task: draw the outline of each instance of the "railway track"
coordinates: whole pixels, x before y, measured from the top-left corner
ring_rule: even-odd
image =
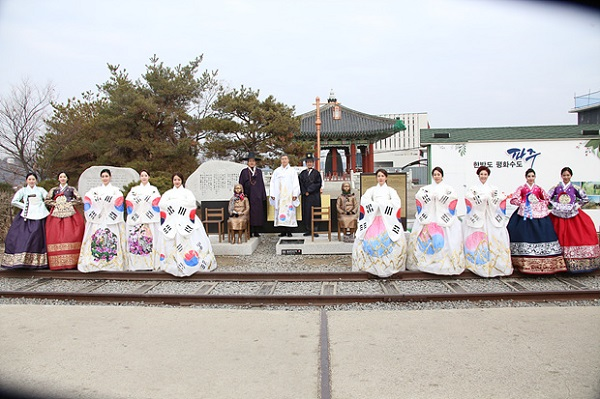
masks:
[[[0,298],[21,298],[103,303],[131,303],[164,304],[184,306],[210,304],[250,306],[276,305],[297,306],[321,306],[354,303],[451,301],[563,301],[600,299],[600,271],[582,276],[562,275],[534,277],[517,273],[508,277],[485,279],[466,272],[458,276],[441,276],[417,272],[401,272],[388,279],[380,279],[365,273],[346,272],[330,273],[321,272],[299,273],[222,272],[198,273],[183,280],[165,273],[147,272],[107,272],[86,274],[75,271],[51,271],[5,270],[0,272],[0,279],[3,288],[0,292]]]

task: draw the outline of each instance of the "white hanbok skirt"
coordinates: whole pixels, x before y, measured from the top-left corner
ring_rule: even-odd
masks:
[[[127,270],[127,259],[126,255],[127,251],[125,222],[107,225],[94,223],[88,221],[86,224],[80,255],[77,267],[79,271],[84,272],[111,271],[123,271]]]

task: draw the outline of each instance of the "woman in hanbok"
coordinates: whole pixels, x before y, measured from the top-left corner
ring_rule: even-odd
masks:
[[[404,230],[401,221],[401,201],[395,189],[387,185],[388,172],[380,168],[376,173],[377,185],[366,190],[360,200],[360,214],[358,222],[358,229],[353,247],[352,260],[352,271],[365,271],[383,278],[388,277],[400,271],[405,270],[406,256],[406,241]]]
[[[573,273],[594,271],[600,267],[600,248],[598,244],[598,239],[593,220],[580,208],[590,201],[583,189],[571,183],[572,171],[568,166],[561,170],[562,182],[551,188],[549,194],[552,207],[550,217],[563,252],[563,257],[568,271]]]
[[[13,197],[11,205],[22,210],[14,218],[5,240],[5,251],[0,265],[5,268],[15,268],[34,269],[47,268],[48,264],[46,244],[45,226],[46,218],[49,213],[44,203],[47,193],[45,189],[37,186],[37,176],[33,173],[29,173],[26,177],[26,186],[17,191]]]
[[[336,203],[337,213],[337,219],[340,229],[344,234],[344,239],[351,238],[356,231],[358,219],[357,215],[359,204],[357,199],[354,193],[352,193],[350,183],[344,182],[341,187],[341,194],[337,199]]]
[[[528,169],[525,174],[526,184],[519,186],[511,196],[510,203],[519,207],[511,216],[507,228],[509,233],[511,254],[513,266],[523,273],[536,274],[550,274],[567,271],[562,255],[562,251],[552,223],[549,217],[549,212],[548,208],[549,196],[543,189],[535,184],[536,175],[534,169]]]
[[[231,198],[228,205],[228,210],[229,216],[228,221],[228,230],[233,235],[229,238],[232,243],[235,243],[237,233],[238,239],[238,243],[240,243],[242,234],[248,229],[250,206],[248,198],[244,195],[243,186],[240,184],[234,184],[234,194]]]
[[[159,266],[159,257],[158,240],[160,225],[160,215],[159,202],[161,197],[157,188],[149,183],[149,173],[145,170],[140,170],[140,185],[132,187],[126,198],[127,216],[127,232],[128,266],[129,270],[157,270]]]
[[[68,175],[64,172],[60,172],[57,177],[59,185],[51,189],[45,200],[45,204],[51,208],[50,214],[46,221],[46,236],[49,268],[52,270],[73,269],[77,268],[85,227],[85,223],[83,217],[74,207],[83,203],[79,194],[75,188],[68,185]]]
[[[435,167],[432,171],[433,183],[419,189],[415,196],[417,213],[409,239],[409,255],[407,268],[411,270],[418,270],[429,273],[441,275],[457,275],[462,273],[465,267],[461,224],[456,213],[456,206],[458,202],[458,195],[454,189],[443,182],[443,170],[439,167]]]
[[[491,277],[512,275],[513,270],[510,255],[510,245],[508,232],[506,226],[508,219],[506,215],[506,195],[500,192],[497,187],[488,184],[488,178],[491,170],[485,166],[481,166],[476,170],[479,178],[479,183],[469,188],[465,195],[465,201],[467,213],[463,223],[465,266],[472,272],[483,277]]]
[[[111,179],[111,173],[109,169],[103,169],[100,174],[102,184],[88,191],[84,197],[84,212],[87,221],[77,269],[82,272],[113,271],[127,271],[127,250],[126,233],[124,217],[124,200],[122,192],[110,183]]]
[[[162,251],[160,255],[160,269],[177,277],[188,276],[200,271],[205,272],[213,270],[217,267],[216,261],[211,244],[202,224],[196,215],[196,199],[193,193],[183,186],[183,174],[175,173],[172,178],[173,188],[164,193],[159,202],[161,222],[161,238],[163,242]]]

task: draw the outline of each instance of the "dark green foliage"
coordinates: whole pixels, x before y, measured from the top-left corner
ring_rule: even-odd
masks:
[[[196,78],[202,55],[184,66],[180,65],[174,68],[167,67],[156,57],[151,58],[144,75],[134,82],[120,66],[108,65],[111,76],[108,81],[98,86],[98,93],[84,92],[82,99],[71,99],[65,104],[53,104],[54,113],[47,123],[50,130],[40,142],[40,163],[51,176],[61,169],[69,170],[72,181],[77,181],[80,174],[87,168],[94,165],[107,164],[130,167],[136,170],[145,169],[171,173],[177,171],[189,174],[197,168],[198,142],[203,133],[200,129],[199,105],[203,100],[205,92],[220,87],[216,79],[216,71],[202,73],[200,77]]]
[[[212,106],[214,112],[213,116],[206,118],[202,121],[202,127],[206,134],[206,140],[202,145],[207,157],[218,158],[227,158],[237,162],[241,161],[247,152],[252,151],[261,155],[263,164],[277,166],[280,154],[287,153],[290,157],[291,164],[295,164],[312,147],[311,143],[294,141],[294,133],[298,132],[300,127],[299,117],[294,116],[295,108],[276,101],[273,96],[268,96],[263,102],[259,98],[259,92],[243,86],[242,87],[220,95]]]

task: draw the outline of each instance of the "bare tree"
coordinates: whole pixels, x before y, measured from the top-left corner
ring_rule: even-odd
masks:
[[[50,111],[51,104],[55,97],[55,93],[53,85],[49,83],[42,88],[35,85],[25,78],[20,84],[12,87],[9,95],[0,98],[0,150],[10,159],[9,163],[1,162],[0,169],[14,173],[17,168],[23,171],[34,171],[43,176],[36,162],[37,139],[43,134],[45,127],[45,119]]]

